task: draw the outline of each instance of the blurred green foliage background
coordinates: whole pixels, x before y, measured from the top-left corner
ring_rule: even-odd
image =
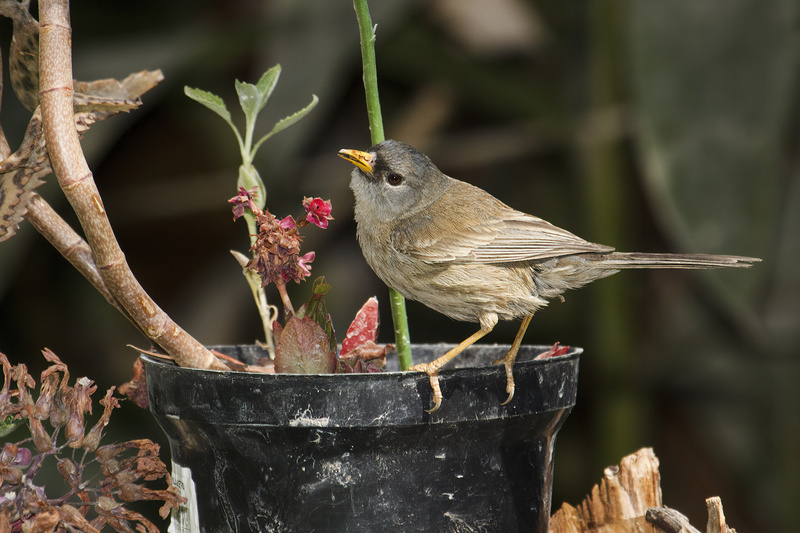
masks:
[[[687,514],[698,528],[705,524],[705,497],[721,495],[729,523],[740,531],[790,531],[800,490],[800,188],[798,152],[798,2],[790,0],[604,0],[564,2],[549,0],[380,0],[371,4],[386,135],[422,148],[448,174],[482,187],[520,210],[535,214],[588,239],[624,250],[725,253],[763,257],[764,262],[745,272],[626,272],[570,294],[536,316],[526,338],[529,343],[583,346],[578,404],[558,438],[553,503],[578,502],[601,477],[602,469],[644,446],[652,446],[661,461],[665,504]],[[303,195],[332,199],[334,220],[328,230],[306,230],[305,250],[317,251],[312,275],[324,275],[334,287],[327,302],[340,336],[363,301],[375,294],[381,299],[384,324],[390,324],[386,290],[365,264],[355,239],[348,164],[335,156],[339,148],[366,149],[369,144],[355,16],[349,1],[177,0],[173,2],[76,2],[72,9],[75,77],[79,79],[121,78],[137,70],[162,68],[167,80],[145,96],[141,110],[95,125],[82,142],[127,260],[147,291],[176,321],[206,344],[250,343],[259,337],[259,322],[247,287],[228,249],[247,247],[244,224],[233,224],[227,199],[234,194],[238,156],[235,141],[221,120],[183,95],[183,85],[204,88],[234,102],[233,78],[254,82],[266,68],[281,62],[283,76],[265,112],[264,128],[307,104],[312,93],[321,97],[317,110],[262,148],[257,166],[268,187],[267,205],[277,216],[298,215]],[[12,240],[0,244],[0,349],[13,361],[44,367],[38,350],[49,346],[79,375],[88,375],[103,388],[126,381],[137,353],[126,345],[148,344],[25,222]],[[413,342],[458,342],[475,330],[409,301],[409,318]],[[123,438],[161,435],[148,415],[127,405],[109,428]],[[29,117],[8,88],[3,95],[1,123],[15,150]],[[39,193],[74,223],[52,175]],[[516,323],[497,327],[487,342],[511,342]],[[0,42],[6,60],[12,25],[0,20]],[[296,302],[307,298],[309,285],[289,287]]]

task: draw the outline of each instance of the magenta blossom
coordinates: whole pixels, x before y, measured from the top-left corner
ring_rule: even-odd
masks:
[[[320,198],[312,198],[304,197],[303,206],[307,213],[306,217],[305,217],[308,222],[316,225],[321,228],[325,229],[328,225],[328,221],[334,218],[330,216],[332,209],[332,204],[328,201],[324,201]]]
[[[290,230],[295,228],[296,227],[296,223],[294,219],[291,215],[290,215],[282,219],[280,223],[280,227],[286,230]]]
[[[300,282],[310,275],[311,264],[315,257],[314,252],[309,252],[304,255],[300,254],[300,245],[302,238],[299,233],[299,229],[311,223],[323,228],[327,227],[328,220],[330,220],[331,204],[318,198],[304,198],[303,204],[306,214],[297,221],[291,215],[279,220],[266,209],[262,210],[254,202],[257,192],[255,187],[248,191],[239,186],[239,194],[228,201],[233,204],[234,220],[242,216],[247,208],[253,213],[258,231],[251,249],[253,255],[246,267],[258,273],[264,286],[273,283],[280,286],[290,281]]]
[[[298,258],[298,265],[297,265],[301,272],[302,279],[309,276],[311,267],[310,263],[314,260],[315,256],[315,252],[311,251],[302,256]]]

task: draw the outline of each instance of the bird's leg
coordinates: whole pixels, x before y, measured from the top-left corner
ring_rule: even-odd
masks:
[[[481,325],[481,329],[450,350],[444,355],[429,363],[425,364],[418,364],[409,368],[409,370],[423,372],[429,374],[431,386],[433,390],[433,398],[434,404],[432,408],[426,412],[430,413],[435,412],[441,405],[442,399],[442,395],[438,377],[438,372],[440,368],[450,361],[467,348],[489,333],[493,328],[497,321],[494,319],[494,324],[486,323]]]
[[[493,364],[504,364],[507,378],[507,384],[506,391],[509,395],[506,401],[500,405],[506,405],[512,400],[515,392],[515,387],[512,369],[525,333],[529,325],[533,315],[528,315],[523,320],[519,330],[510,349],[504,357],[493,362]]]

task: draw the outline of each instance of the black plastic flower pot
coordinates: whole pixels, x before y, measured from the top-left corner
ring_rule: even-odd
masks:
[[[261,374],[191,370],[145,357],[150,409],[169,438],[176,481],[192,502],[172,519],[180,531],[222,532],[467,531],[546,531],[550,512],[555,436],[576,401],[579,347],[564,356],[533,361],[547,347],[523,346],[514,369],[516,395],[507,406],[503,365],[487,364],[503,355],[509,346],[479,345],[468,350],[439,373],[444,402],[438,411],[427,414],[432,394],[428,376],[414,372],[330,375]],[[415,362],[429,361],[449,349],[447,345],[414,345]],[[246,362],[265,355],[252,346],[217,348]]]

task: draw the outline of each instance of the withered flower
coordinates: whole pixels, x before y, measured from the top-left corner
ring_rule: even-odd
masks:
[[[245,208],[255,213],[257,209],[254,199],[257,198],[257,186],[252,187],[249,191],[240,186],[238,195],[228,200],[229,203],[233,204],[234,221],[244,215]]]
[[[4,421],[2,429],[12,436],[27,429],[28,435],[19,434],[19,442],[6,442],[0,451],[0,483],[4,487],[0,496],[0,531],[74,531],[97,532],[108,526],[118,531],[137,531],[158,532],[158,528],[145,517],[124,507],[127,501],[160,500],[165,503],[160,512],[165,519],[172,508],[184,501],[172,483],[165,464],[158,458],[159,446],[146,439],[101,446],[100,442],[113,410],[119,406],[112,387],[100,402],[104,409],[100,418],[84,436],[86,417],[92,410],[92,395],[97,387],[89,380],[83,377],[70,387],[67,367],[51,351],[43,351],[51,366],[41,374],[41,388],[36,399],[36,384],[24,365],[12,366],[1,352],[0,363],[4,379],[0,399],[0,421]],[[70,489],[60,496],[49,494],[37,479],[38,473],[54,468],[65,480]],[[154,488],[151,483],[164,479],[167,488]],[[74,449],[82,450],[84,456],[77,461]],[[93,463],[100,466],[100,477],[94,474]],[[8,420],[24,422],[16,426],[8,424]],[[11,388],[12,381],[16,381],[16,389]]]
[[[300,246],[302,239],[298,229],[310,223],[326,229],[331,216],[331,204],[318,198],[304,198],[303,206],[306,213],[297,221],[291,216],[287,216],[280,220],[266,209],[260,210],[252,199],[256,197],[256,189],[246,190],[239,186],[239,194],[228,201],[233,204],[234,220],[244,215],[244,209],[250,210],[254,215],[258,232],[251,248],[253,258],[248,262],[247,267],[260,275],[264,287],[272,283],[281,286],[291,281],[300,282],[310,275],[311,263],[315,256],[314,251],[301,255]]]

